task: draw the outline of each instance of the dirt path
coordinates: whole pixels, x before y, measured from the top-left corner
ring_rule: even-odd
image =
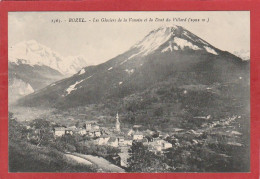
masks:
[[[74,160],[79,163],[81,164],[88,165],[92,165],[92,163],[85,159],[71,154],[65,154],[66,157],[70,159]]]
[[[107,172],[120,173],[124,173],[125,171],[125,170],[113,164],[105,159],[104,158],[90,155],[86,155],[75,153],[72,154],[80,158],[87,160],[92,163],[96,165],[100,168],[101,168],[103,172]]]

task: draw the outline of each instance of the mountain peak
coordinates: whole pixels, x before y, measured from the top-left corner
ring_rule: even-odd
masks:
[[[41,66],[44,65],[56,70],[65,75],[69,75],[74,74],[83,67],[87,65],[86,61],[84,57],[80,56],[73,57],[73,56],[68,57],[64,57],[50,48],[41,44],[34,40],[28,40],[30,41],[26,41],[20,42],[14,45],[9,48],[9,55],[8,59],[9,61],[17,64],[21,63],[30,65],[31,66],[37,65]]]
[[[160,52],[164,52],[176,50],[182,50],[182,51],[187,49],[194,50],[198,50],[213,54],[213,55],[217,55],[219,50],[214,47],[205,41],[184,28],[180,26],[175,25],[172,25],[168,26],[162,26],[152,31],[140,41],[131,48],[137,48],[139,52],[138,53],[131,56],[130,58],[139,56],[140,55],[144,56],[154,52],[161,47],[165,45],[167,46]]]
[[[157,49],[160,46],[171,38],[173,34],[172,35],[172,30],[179,28],[177,26],[173,26],[171,27],[161,27],[152,31],[140,41],[135,45],[132,47],[137,48],[141,49],[140,50],[140,53],[143,53],[143,55],[146,55]]]

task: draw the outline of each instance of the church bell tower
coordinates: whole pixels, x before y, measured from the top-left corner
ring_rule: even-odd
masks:
[[[115,127],[117,132],[120,132],[120,127],[119,116],[117,112],[116,119],[116,126]]]

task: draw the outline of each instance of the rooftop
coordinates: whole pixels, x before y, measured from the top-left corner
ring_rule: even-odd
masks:
[[[135,135],[143,135],[143,133],[138,131],[133,134]]]
[[[108,141],[109,142],[113,142],[117,140],[118,139],[114,137],[110,137]]]
[[[54,130],[57,131],[61,131],[65,130],[65,127],[55,127]]]

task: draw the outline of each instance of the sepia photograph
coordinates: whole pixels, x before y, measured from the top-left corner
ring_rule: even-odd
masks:
[[[49,11],[35,12],[18,12],[8,12],[8,146],[9,172],[35,172],[78,173],[179,173],[186,172],[221,173],[250,172],[250,11],[95,11],[53,12]]]

